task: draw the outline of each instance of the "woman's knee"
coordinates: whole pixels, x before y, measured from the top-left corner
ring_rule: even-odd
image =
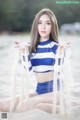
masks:
[[[40,103],[36,105],[35,108],[42,110],[49,113],[52,113],[52,104],[46,103]]]
[[[29,93],[29,98],[34,97],[38,95],[36,92],[32,92],[34,93]]]
[[[44,103],[39,103],[34,107],[38,109],[43,109],[44,105]]]
[[[5,103],[0,103],[0,111],[3,112],[9,112],[10,106],[9,104]]]

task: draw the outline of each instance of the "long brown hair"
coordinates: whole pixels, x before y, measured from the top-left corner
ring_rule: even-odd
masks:
[[[58,42],[58,25],[57,20],[54,14],[50,9],[46,8],[41,10],[40,10],[35,17],[35,18],[32,25],[31,34],[31,38],[30,49],[30,53],[31,53],[36,50],[40,37],[39,33],[38,32],[38,22],[40,17],[44,14],[48,15],[51,21],[52,27],[50,35],[50,39],[53,41]]]

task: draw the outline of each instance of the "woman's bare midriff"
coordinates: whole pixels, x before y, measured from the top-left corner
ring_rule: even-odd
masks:
[[[52,70],[51,72],[41,73],[35,73],[37,81],[37,82],[41,83],[53,80],[53,76],[54,74]]]

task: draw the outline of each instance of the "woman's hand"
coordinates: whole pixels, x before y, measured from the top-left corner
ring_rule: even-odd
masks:
[[[59,46],[62,48],[66,49],[71,47],[71,43],[72,42],[68,41],[64,43],[60,43]]]
[[[58,51],[57,49],[57,54],[60,55],[64,54],[64,50],[65,51],[69,48],[71,47],[71,43],[69,41],[64,44],[59,44]]]
[[[15,42],[15,47],[20,49],[20,50],[21,53],[25,53],[25,49],[27,53],[28,51],[29,53],[29,48],[30,44],[25,42],[21,42],[15,41],[14,44]]]
[[[71,42],[66,42],[65,47],[64,45],[65,49],[72,47],[71,46]]]
[[[16,48],[19,48],[20,46],[20,42],[16,41],[14,43]]]

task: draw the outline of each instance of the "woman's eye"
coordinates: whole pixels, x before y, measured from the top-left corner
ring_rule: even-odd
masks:
[[[38,22],[38,24],[41,24],[41,22]]]
[[[49,25],[51,25],[51,23],[46,23]]]

